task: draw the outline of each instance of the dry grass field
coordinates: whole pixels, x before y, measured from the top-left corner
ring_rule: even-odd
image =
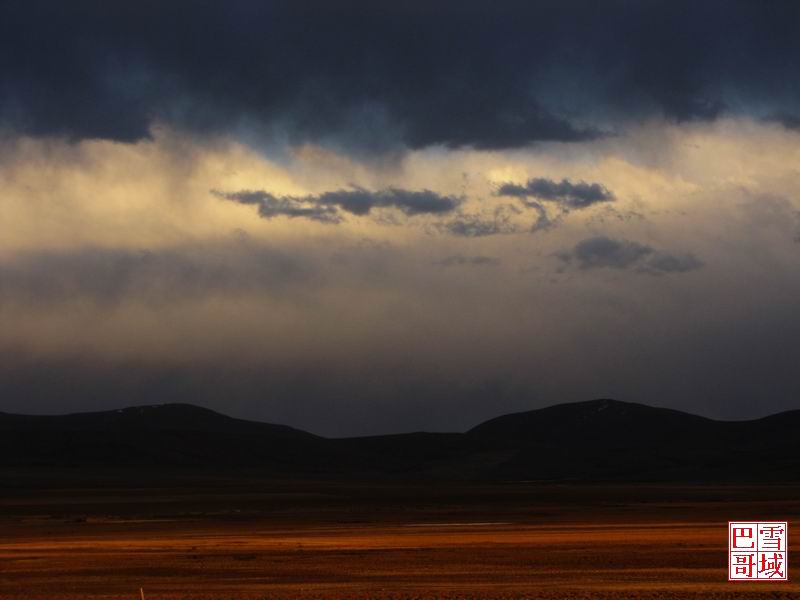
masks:
[[[459,488],[427,485],[287,484],[254,483],[246,485],[185,485],[172,488],[4,489],[0,506],[0,598],[7,599],[140,598],[140,587],[148,600],[299,598],[653,598],[800,597],[800,583],[793,583],[793,562],[788,583],[728,583],[726,572],[726,528],[729,518],[778,518],[790,520],[790,531],[800,531],[800,489],[785,486],[757,487],[599,486],[512,485]],[[790,537],[790,559],[797,554],[797,538]]]

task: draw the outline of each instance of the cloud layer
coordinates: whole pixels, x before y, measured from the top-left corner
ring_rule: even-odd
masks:
[[[674,121],[712,120],[722,115],[782,116],[777,120],[791,127],[800,113],[800,92],[793,83],[800,50],[795,24],[800,20],[800,5],[787,0],[766,3],[738,0],[625,2],[621,0],[599,3],[583,0],[503,3],[500,7],[482,2],[406,3],[391,7],[364,2],[230,2],[110,3],[88,0],[65,3],[5,1],[0,32],[0,127],[19,133],[75,139],[100,138],[129,142],[149,137],[154,125],[163,124],[199,135],[224,134],[264,142],[280,138],[291,144],[322,143],[368,155],[439,145],[452,148],[507,149],[544,141],[587,142],[646,118],[663,118]]]
[[[796,165],[800,155],[796,134],[770,122],[748,121],[642,130],[637,138],[589,144],[579,152],[413,152],[400,167],[362,166],[347,155],[311,148],[280,162],[240,144],[210,144],[172,132],[134,144],[21,139],[1,148],[0,172],[6,228],[0,238],[0,385],[4,410],[53,412],[134,404],[158,399],[200,402],[218,409],[338,435],[421,429],[462,429],[498,413],[600,395],[680,407],[717,416],[753,416],[792,406],[796,396],[795,299],[800,292],[797,235]],[[506,182],[539,182],[529,186],[540,196],[500,197],[496,191]],[[562,206],[576,198],[598,200],[579,210]],[[641,161],[643,155],[667,150],[660,160]]]

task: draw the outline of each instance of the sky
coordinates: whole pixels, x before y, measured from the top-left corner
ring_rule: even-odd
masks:
[[[742,420],[800,407],[800,318],[800,82],[800,3],[787,1],[695,1],[357,2],[143,1],[133,2],[0,0],[0,412],[59,413],[168,402],[191,402],[239,417],[284,423],[323,435],[344,436],[421,430],[458,432],[499,414],[603,397],[675,408],[717,418]]]

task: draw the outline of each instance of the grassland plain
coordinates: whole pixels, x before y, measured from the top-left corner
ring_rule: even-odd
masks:
[[[3,487],[0,508],[0,598],[12,600],[51,598],[58,600],[140,598],[140,587],[148,600],[300,598],[785,598],[800,596],[800,583],[792,582],[798,545],[791,532],[800,530],[800,489],[794,486],[504,485],[464,486],[423,483],[271,482],[253,480],[246,482],[185,481],[139,487],[117,484],[78,488]],[[731,583],[727,581],[727,519],[781,518],[790,521],[790,581],[786,583]]]

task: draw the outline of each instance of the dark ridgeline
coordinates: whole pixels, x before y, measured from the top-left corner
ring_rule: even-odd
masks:
[[[800,411],[791,411],[752,421],[718,421],[674,410],[611,400],[592,400],[502,416],[485,422],[465,433],[414,433],[341,439],[325,438],[285,426],[239,420],[193,405],[172,404],[57,416],[35,416],[0,413],[0,467],[16,471],[58,470],[62,476],[94,469],[214,474],[229,477],[261,475],[285,478],[354,478],[483,481],[553,481],[800,482]]]

